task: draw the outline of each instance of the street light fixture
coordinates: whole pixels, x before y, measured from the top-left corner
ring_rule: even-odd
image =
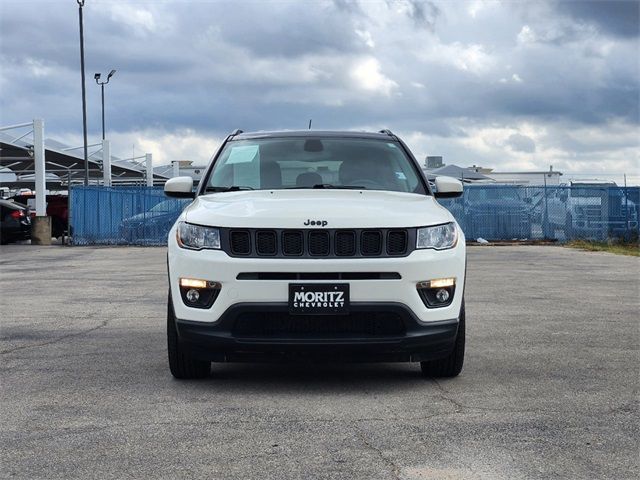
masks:
[[[111,77],[115,74],[116,70],[112,69],[107,76],[106,81],[100,83],[101,73],[95,73],[94,78],[97,85],[101,86],[102,111],[102,139],[105,140],[105,126],[104,103],[104,85],[109,83]]]
[[[87,124],[86,101],[85,78],[85,67],[84,46],[83,23],[83,9],[85,0],[76,0],[79,6],[79,22],[80,44],[81,68],[82,96],[83,120],[83,126],[84,168],[85,172],[84,185],[89,185],[88,145],[87,138]]]

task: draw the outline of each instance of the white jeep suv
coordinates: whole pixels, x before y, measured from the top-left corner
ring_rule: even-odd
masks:
[[[212,361],[278,360],[296,358],[365,361],[419,361],[425,376],[457,376],[463,365],[465,338],[464,286],[466,265],[465,238],[453,216],[434,198],[459,196],[463,185],[453,178],[437,177],[435,195],[407,146],[392,133],[300,131],[246,133],[236,131],[228,137],[214,156],[195,193],[191,177],[176,177],[166,182],[165,194],[174,197],[195,197],[171,229],[168,239],[169,296],[167,330],[170,371],[176,378],[201,378],[209,375]]]

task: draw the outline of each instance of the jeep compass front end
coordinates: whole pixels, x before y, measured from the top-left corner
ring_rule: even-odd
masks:
[[[368,133],[303,131],[299,132],[235,133],[229,136],[216,154],[194,193],[190,177],[175,177],[164,185],[167,196],[195,197],[170,231],[168,242],[169,295],[167,328],[169,361],[172,374],[178,378],[197,378],[209,375],[212,361],[276,360],[290,358],[372,361],[419,361],[425,376],[456,376],[463,365],[465,329],[464,292],[466,260],[464,235],[452,215],[437,202],[414,157],[402,141],[390,132]],[[440,176],[436,180],[437,196],[457,196],[463,191],[460,181]]]

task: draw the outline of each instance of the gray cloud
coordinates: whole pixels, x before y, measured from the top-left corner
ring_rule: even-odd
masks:
[[[577,20],[593,24],[607,33],[618,36],[625,37],[633,37],[640,35],[640,3],[636,0],[596,0],[584,1],[573,0],[569,1],[565,0],[556,1],[558,10]]]
[[[332,0],[336,8],[341,11],[353,14],[363,14],[363,11],[358,1],[359,0]]]
[[[432,2],[427,0],[407,0],[407,14],[414,22],[416,26],[432,31],[435,30],[436,21],[441,12],[439,8]],[[387,0],[390,5],[398,3],[397,0]]]
[[[310,117],[318,128],[389,128],[434,141],[441,148],[464,145],[470,156],[487,154],[476,133],[482,129],[503,128],[501,143],[515,152],[528,152],[532,147],[516,135],[531,139],[537,157],[544,158],[543,133],[513,133],[525,125],[540,132],[550,123],[557,130],[585,127],[607,132],[615,125],[638,129],[640,68],[637,61],[640,43],[623,24],[628,5],[616,5],[607,24],[594,20],[593,8],[553,3],[482,3],[434,2],[413,0],[365,2],[342,0],[310,2],[123,2],[88,0],[85,9],[89,125],[91,136],[100,134],[99,88],[93,83],[93,72],[119,70],[107,88],[107,129],[124,137],[139,132],[151,135],[190,130],[205,138],[218,138],[235,127],[249,129],[304,128]],[[81,121],[77,11],[76,2],[14,1],[0,2],[0,124],[18,123],[37,116],[45,118],[49,135],[71,136],[80,131]],[[575,140],[554,136],[553,151],[578,152]],[[625,137],[610,146],[612,159],[638,145]]]
[[[528,136],[515,133],[509,136],[507,140],[507,145],[511,147],[514,151],[528,153],[534,153],[536,149],[534,140]]]

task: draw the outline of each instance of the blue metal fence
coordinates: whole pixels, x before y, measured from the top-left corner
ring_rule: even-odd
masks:
[[[562,242],[574,239],[605,240],[611,238],[638,238],[640,219],[640,187],[590,186],[552,186],[468,185],[460,198],[440,200],[441,204],[451,211],[463,229],[467,239],[506,240],[519,240],[552,239]],[[77,245],[166,245],[167,233],[189,200],[170,199],[163,195],[162,188],[140,187],[72,187],[70,206],[73,243]]]
[[[191,201],[187,200],[167,198],[160,187],[107,187],[90,186],[86,187],[72,187],[70,194],[70,208],[72,237],[74,245],[166,245],[168,232],[182,210]]]

